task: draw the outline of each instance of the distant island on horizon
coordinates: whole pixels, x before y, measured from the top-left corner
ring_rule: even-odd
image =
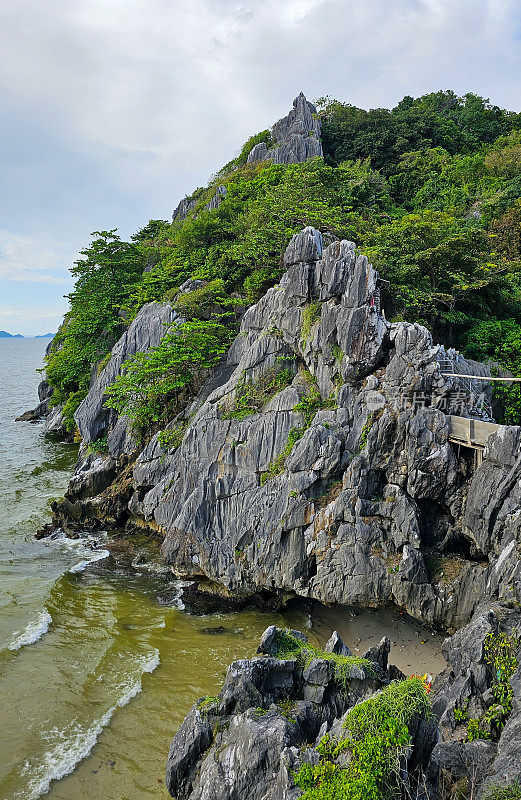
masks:
[[[12,334],[4,330],[0,330],[0,338],[6,339],[9,338],[18,338],[16,339],[23,338],[52,338],[56,335],[53,333],[48,333],[40,335],[30,336],[24,336],[21,334]]]

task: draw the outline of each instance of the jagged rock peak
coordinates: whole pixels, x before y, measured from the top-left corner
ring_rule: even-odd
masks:
[[[320,136],[321,129],[315,106],[306,99],[305,95],[301,92],[293,102],[293,107],[288,114],[273,125],[272,136],[278,146],[270,148],[263,141],[253,148],[248,157],[248,164],[268,160],[281,164],[299,163],[318,156],[322,157],[323,153]]]
[[[307,100],[304,94],[300,92],[293,102],[293,107],[286,116],[277,121],[272,128],[272,138],[276,145],[269,148],[265,142],[258,143],[251,151],[248,157],[248,163],[257,163],[263,161],[270,161],[281,164],[287,164],[303,162],[315,157],[323,157],[323,152],[321,142],[321,128],[315,106]],[[196,206],[196,200],[190,197],[185,197],[179,203],[172,215],[172,222],[181,222],[189,216]],[[218,186],[214,195],[206,207],[209,210],[217,209],[226,195],[226,186]]]

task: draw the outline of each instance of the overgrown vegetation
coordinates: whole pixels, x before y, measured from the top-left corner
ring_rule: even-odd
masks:
[[[294,778],[303,791],[302,800],[385,800],[400,796],[399,787],[400,772],[411,740],[408,726],[417,714],[429,719],[432,712],[425,685],[420,678],[413,677],[403,681],[395,681],[374,696],[358,704],[348,712],[344,725],[346,736],[335,742],[326,733],[317,749],[320,757],[319,765],[303,764]],[[351,752],[351,759],[347,765],[339,762],[339,757],[347,751]]]
[[[366,673],[371,674],[372,664],[369,660],[356,656],[349,656],[339,655],[318,649],[308,642],[298,638],[287,630],[277,630],[276,637],[274,641],[274,653],[278,659],[294,659],[304,667],[308,665],[315,658],[326,660],[333,665],[335,681],[347,692],[349,683],[352,667],[358,667],[364,669]]]
[[[521,800],[521,784],[517,781],[509,786],[500,786],[494,787],[484,795],[484,800]]]
[[[484,644],[484,659],[492,674],[492,692],[496,701],[480,719],[474,718],[468,719],[467,726],[467,736],[468,740],[497,738],[504,726],[512,710],[513,690],[510,681],[518,666],[517,652],[521,643],[520,637],[515,633],[509,634],[499,631],[492,631],[486,636]]]
[[[222,418],[240,420],[260,411],[278,392],[290,385],[294,375],[291,369],[282,369],[275,365],[255,380],[244,379],[237,387],[235,391],[235,396],[232,403],[228,405],[223,404],[220,409]]]
[[[318,300],[306,305],[303,311],[303,318],[301,334],[301,339],[305,344],[309,338],[312,329],[316,322],[320,319],[321,311],[321,304]]]
[[[179,447],[183,439],[185,433],[188,426],[188,422],[183,420],[160,432],[158,438],[159,443],[164,450],[170,450]]]
[[[221,323],[193,320],[177,327],[164,337],[160,345],[146,353],[138,352],[125,362],[125,370],[107,391],[107,406],[129,417],[135,430],[143,434],[164,427],[178,412],[187,393],[194,393],[209,369],[216,365],[228,348],[233,332]]]
[[[239,155],[204,188],[197,189],[190,198],[196,205],[187,219],[170,223],[153,219],[125,243],[114,230],[97,232],[72,269],[76,282],[69,309],[47,359],[47,376],[54,390],[53,404],[65,404],[66,425],[73,430],[73,413],[87,393],[93,364],[101,369],[112,346],[144,303],[169,299],[189,322],[202,321],[227,328],[230,334],[217,333],[218,346],[230,341],[235,330],[233,293],[250,303],[277,281],[282,271],[281,255],[290,237],[308,224],[353,241],[369,255],[390,286],[382,298],[387,317],[427,323],[437,339],[476,358],[492,358],[521,377],[521,315],[520,290],[521,244],[521,115],[503,110],[470,93],[460,98],[448,90],[417,98],[405,97],[394,109],[365,111],[327,98],[319,105],[325,157],[302,164],[246,164],[250,150],[260,141],[272,144],[269,130],[250,138]],[[110,402],[121,413],[129,411],[146,436],[165,423],[177,407],[166,391],[165,412],[150,408],[149,381],[145,374],[146,391],[132,390],[123,404],[119,384]],[[507,422],[519,422],[521,415],[521,386],[497,386]],[[213,360],[214,341],[206,352],[196,337],[192,370],[200,376]],[[173,355],[172,340],[146,366],[162,360],[161,386],[168,382],[167,352]],[[320,311],[314,303],[305,311],[302,337],[307,339]],[[190,277],[207,282],[191,293],[177,296],[178,287]],[[226,186],[227,194],[217,209],[205,209],[220,183]],[[198,382],[194,374],[186,392]],[[131,378],[137,367],[129,365]]]

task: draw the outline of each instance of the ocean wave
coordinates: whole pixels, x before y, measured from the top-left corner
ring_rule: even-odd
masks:
[[[26,792],[18,795],[19,800],[35,800],[48,792],[53,781],[59,780],[72,772],[80,762],[90,754],[100,734],[109,724],[116,710],[125,706],[142,690],[142,678],[145,673],[152,673],[160,663],[159,651],[155,648],[152,653],[147,653],[137,660],[138,674],[131,676],[117,687],[122,690],[117,702],[87,728],[82,727],[80,723],[75,722],[61,731],[53,731],[53,741],[59,740],[57,744],[45,754],[40,765],[33,769],[28,763],[24,771],[28,776]]]
[[[98,561],[106,558],[111,555],[109,550],[103,549],[101,550],[97,550],[92,552],[89,557],[83,559],[76,564],[68,570],[71,573],[78,573],[83,572],[86,567]]]
[[[8,648],[10,650],[18,650],[23,647],[32,644],[36,642],[47,632],[52,621],[52,617],[46,609],[40,612],[35,620],[29,622],[24,630],[15,632],[14,637]]]
[[[79,573],[83,572],[85,568],[91,564],[108,557],[111,553],[105,548],[100,549],[101,544],[106,541],[108,535],[101,533],[95,537],[87,535],[75,539],[68,537],[64,532],[60,532],[50,537],[50,540],[58,544],[64,549],[70,551],[80,557],[81,560],[66,570],[71,573]]]

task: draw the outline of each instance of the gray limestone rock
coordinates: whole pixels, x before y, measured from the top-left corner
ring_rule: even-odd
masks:
[[[210,201],[206,206],[207,210],[213,210],[218,208],[226,196],[227,192],[226,186],[222,185],[219,185],[216,190],[214,195]]]
[[[172,215],[172,222],[180,222],[187,218],[190,212],[194,209],[196,204],[196,200],[189,198],[183,198],[179,203]]]
[[[169,304],[153,302],[143,306],[127,330],[113,348],[109,361],[100,374],[95,376],[88,394],[75,412],[75,420],[82,437],[86,442],[94,441],[106,432],[114,416],[105,406],[105,389],[112,384],[120,373],[126,360],[137,352],[145,352],[158,345],[167,332],[170,326],[178,317]],[[128,436],[119,434],[109,445],[111,454],[117,457],[121,453],[120,446],[128,441]]]
[[[352,674],[340,683],[336,681],[330,660],[314,658],[304,667],[291,660],[263,657],[256,660],[235,661],[228,670],[223,689],[215,701],[203,701],[193,707],[173,740],[167,764],[167,786],[172,796],[180,800],[241,800],[248,797],[257,800],[296,800],[301,793],[295,783],[295,775],[303,763],[318,764],[319,756],[316,747],[327,732],[334,742],[346,736],[343,724],[346,712],[359,701],[374,694],[389,678],[383,672],[380,680],[366,676],[363,670],[352,667]],[[426,766],[435,742],[435,729],[429,721],[416,717],[410,719],[411,748],[404,763],[410,776]],[[270,649],[279,631],[273,625],[264,632],[259,650]],[[339,763],[346,767],[352,756],[347,749]]]
[[[293,107],[286,117],[284,117],[274,124],[272,130],[272,138],[276,144],[269,149],[264,141],[258,144],[249,152],[248,163],[255,163],[268,160],[281,164],[286,164],[302,162],[315,157],[323,157],[320,135],[321,128],[314,105],[308,102],[302,92],[293,102]]]
[[[348,656],[353,655],[349,648],[345,644],[341,638],[337,631],[333,631],[333,632],[330,638],[327,642],[324,648],[326,652],[330,652],[337,655],[343,655]]]
[[[436,345],[425,327],[404,322],[388,324],[380,306],[380,278],[370,262],[349,241],[325,241],[321,233],[309,226],[291,238],[284,256],[285,275],[243,314],[240,331],[227,356],[181,415],[188,424],[180,445],[165,450],[155,435],[135,459],[128,512],[164,534],[163,555],[180,578],[208,578],[243,600],[264,591],[282,597],[292,594],[325,602],[365,606],[392,603],[424,621],[451,631],[467,623],[484,600],[521,601],[521,564],[517,553],[521,543],[520,428],[503,427],[489,439],[482,464],[473,468],[450,439],[449,419],[440,402],[454,387],[452,378],[443,374],[448,354],[464,374],[479,373],[480,367]],[[176,317],[168,303],[145,305],[115,347],[104,370],[93,378],[91,390],[75,414],[80,431],[88,442],[106,434],[111,457],[126,465],[139,450],[124,417],[118,420],[104,406],[104,389],[116,378],[130,354],[155,346]],[[284,367],[289,371],[288,384],[254,414],[238,419],[234,411],[237,392],[245,384]],[[192,291],[200,284],[190,280],[179,291]]]

